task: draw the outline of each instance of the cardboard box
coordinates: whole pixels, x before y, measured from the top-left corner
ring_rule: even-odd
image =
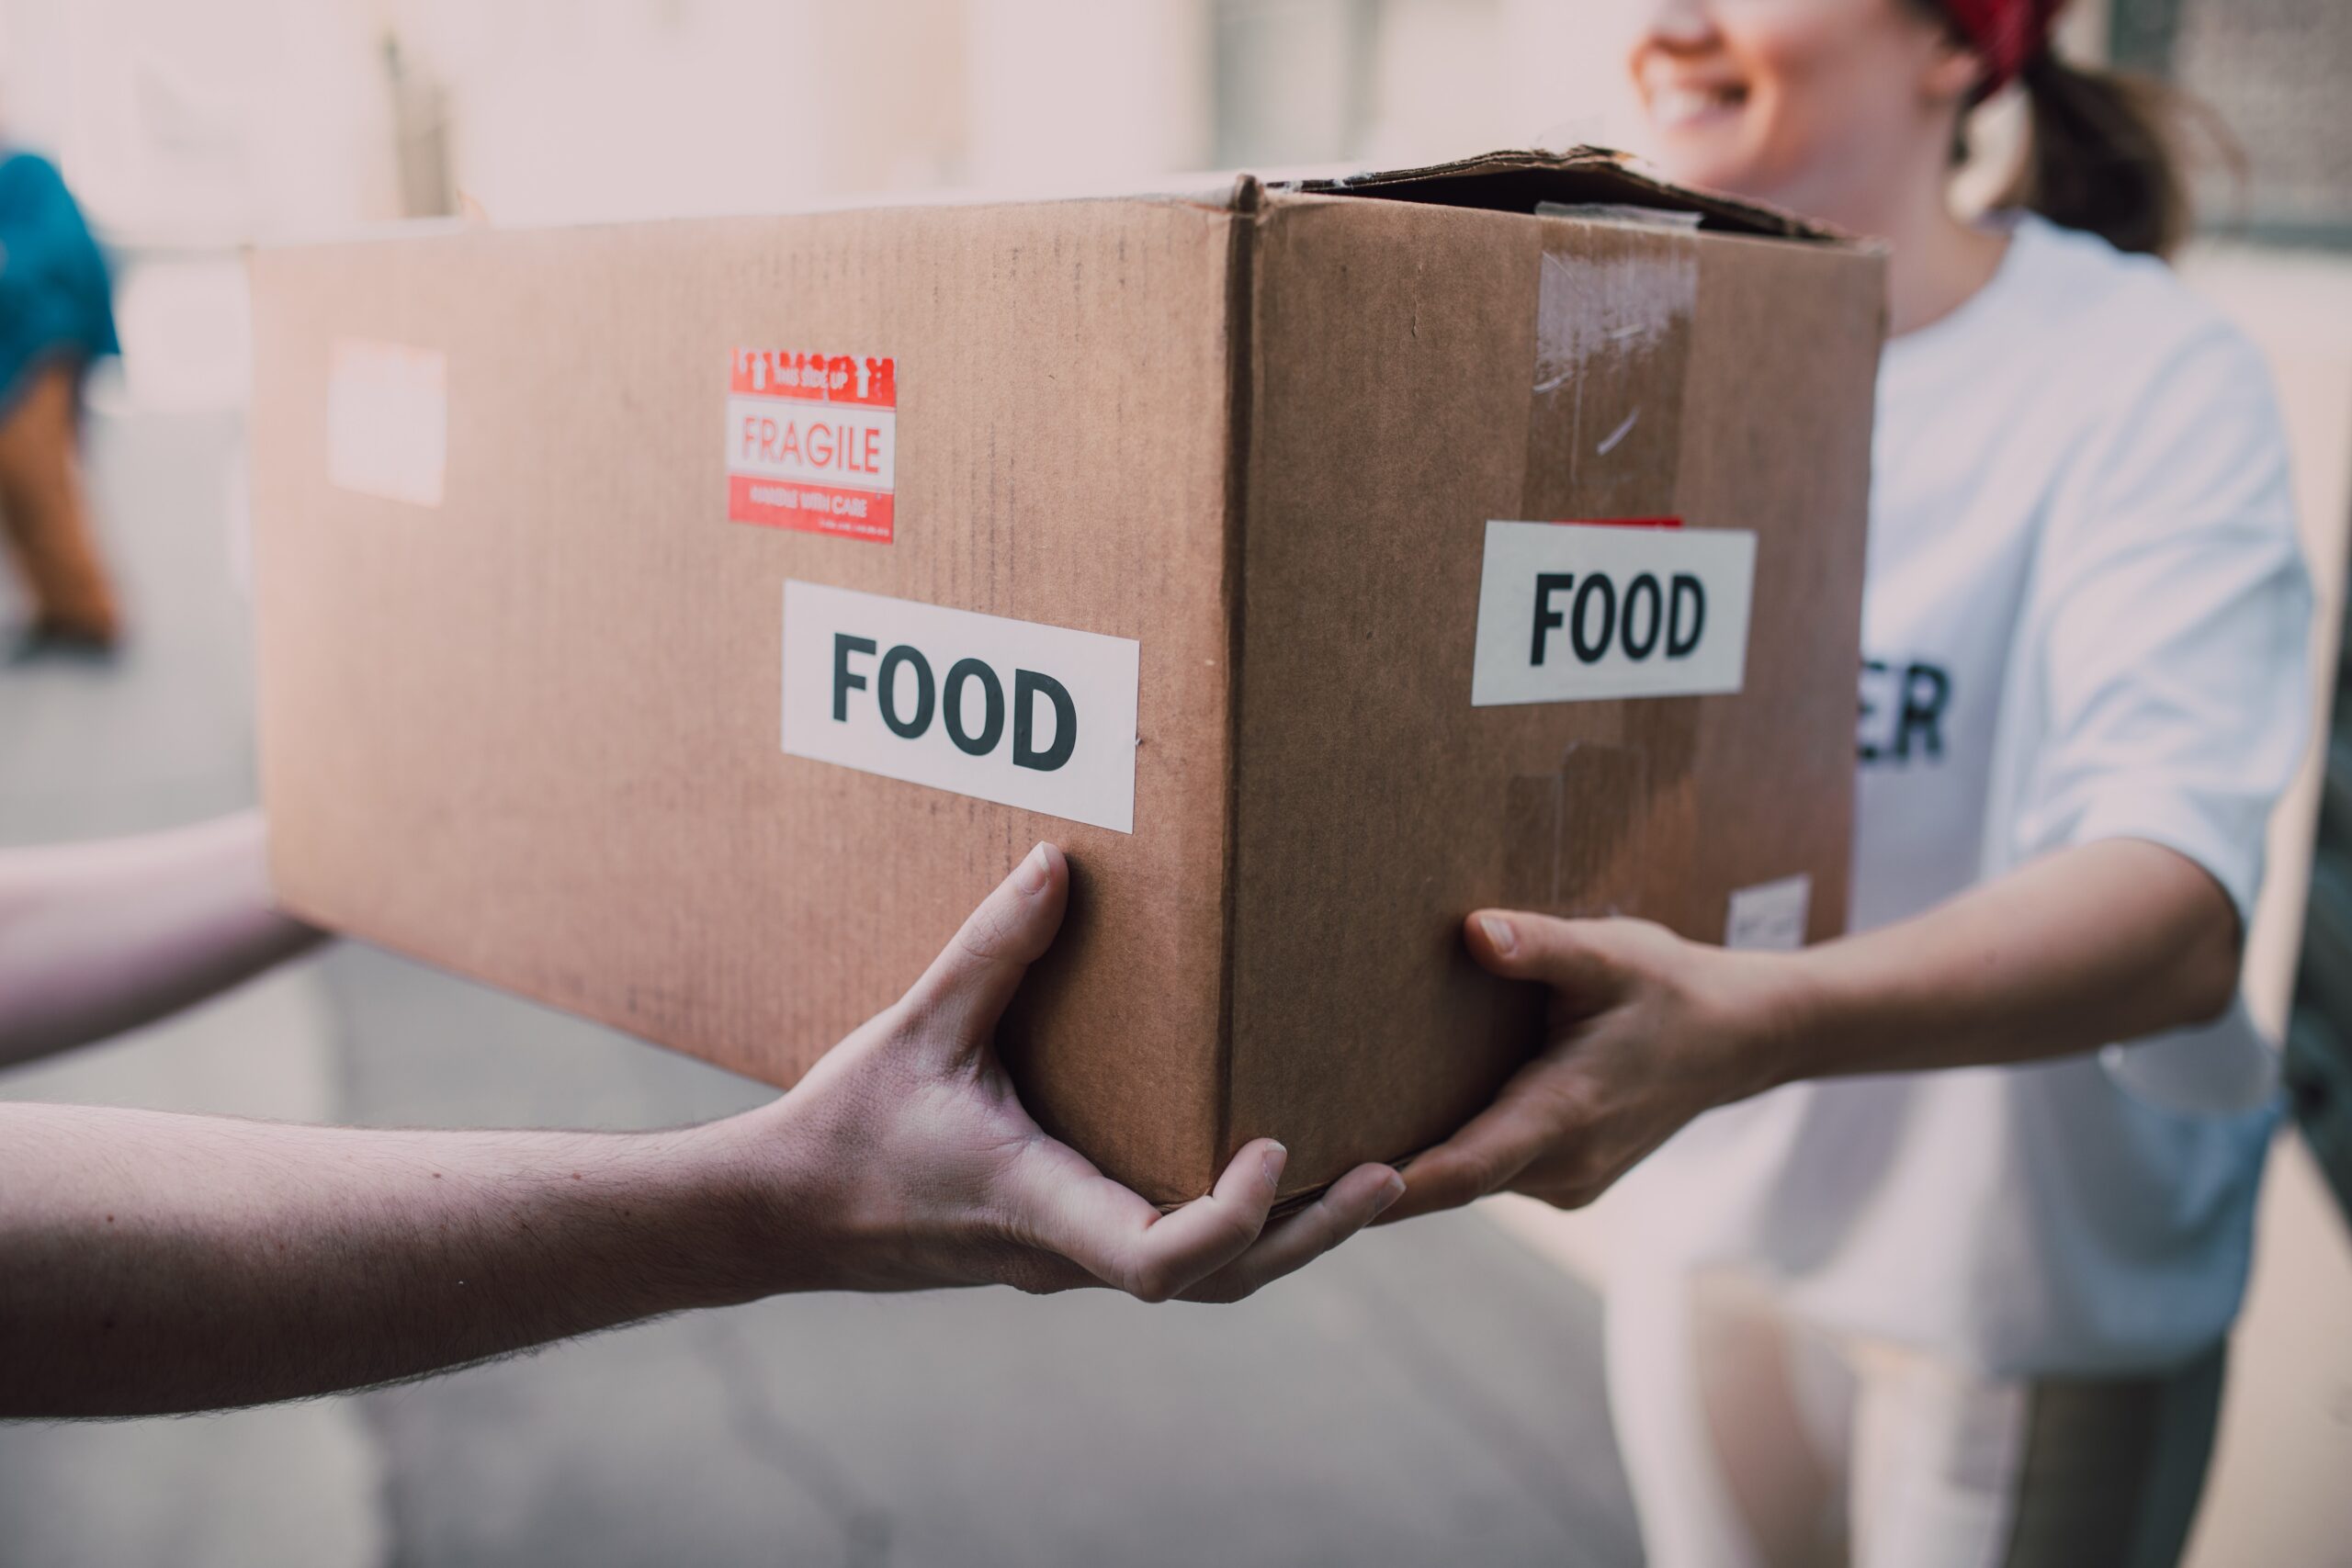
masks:
[[[1702,941],[1826,938],[1843,926],[1870,429],[1883,310],[1880,258],[1760,210],[1667,189],[1599,154],[1507,154],[1338,186],[1233,182],[1193,197],[920,208],[560,230],[416,232],[256,255],[253,461],[264,785],[278,895],[301,915],[781,1085],[901,990],[1035,840],[1059,841],[1078,872],[1068,925],[1002,1036],[1025,1098],[1045,1125],[1159,1201],[1195,1195],[1247,1138],[1283,1137],[1295,1192],[1431,1144],[1480,1106],[1532,1045],[1539,998],[1476,971],[1458,937],[1462,914],[1481,904],[1649,916]],[[1686,219],[1534,215],[1547,202],[1614,204]]]

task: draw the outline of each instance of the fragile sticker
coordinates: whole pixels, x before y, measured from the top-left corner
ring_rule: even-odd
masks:
[[[421,506],[437,507],[443,501],[447,440],[446,358],[439,351],[377,341],[338,338],[331,344],[326,401],[328,479],[337,488]]]
[[[1474,658],[1472,704],[1477,706],[1737,693],[1744,681],[1757,541],[1752,532],[1656,526],[1492,521],[1487,526]]]
[[[1730,895],[1724,946],[1729,949],[1792,953],[1804,947],[1809,913],[1810,874],[1800,874],[1781,879],[1736,890]]]
[[[1129,639],[789,580],[783,593],[782,749],[786,753],[1125,832],[1133,832],[1140,645]]]
[[[733,354],[726,411],[726,464],[730,520],[888,544],[893,539],[896,428],[895,361],[888,357],[740,349]]]

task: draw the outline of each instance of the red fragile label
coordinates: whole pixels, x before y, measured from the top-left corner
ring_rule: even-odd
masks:
[[[736,521],[888,543],[893,539],[896,432],[895,364],[892,358],[738,349],[733,355],[726,406],[729,517]]]

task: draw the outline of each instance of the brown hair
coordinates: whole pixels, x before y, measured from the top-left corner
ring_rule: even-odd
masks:
[[[2045,46],[2024,65],[2018,78],[2029,106],[2030,130],[2025,163],[2001,205],[2027,207],[2063,226],[2098,234],[2120,250],[2165,255],[2188,236],[2195,216],[2182,168],[2177,134],[2186,99],[2155,78],[2072,66]]]

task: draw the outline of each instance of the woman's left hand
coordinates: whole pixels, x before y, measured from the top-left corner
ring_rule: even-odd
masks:
[[[1567,920],[1525,912],[1479,911],[1465,921],[1469,948],[1481,965],[1504,977],[1542,982],[1551,988],[1545,1049],[1508,1083],[1489,1108],[1404,1168],[1407,1191],[1382,1217],[1382,1223],[1459,1206],[1493,1192],[1513,1190],[1569,1209],[1589,1203],[1702,1111],[1760,1091],[1779,1080],[1776,1066],[1791,1025],[1789,961],[1782,955],[1729,951],[1691,942],[1656,924],[1627,919]]]

